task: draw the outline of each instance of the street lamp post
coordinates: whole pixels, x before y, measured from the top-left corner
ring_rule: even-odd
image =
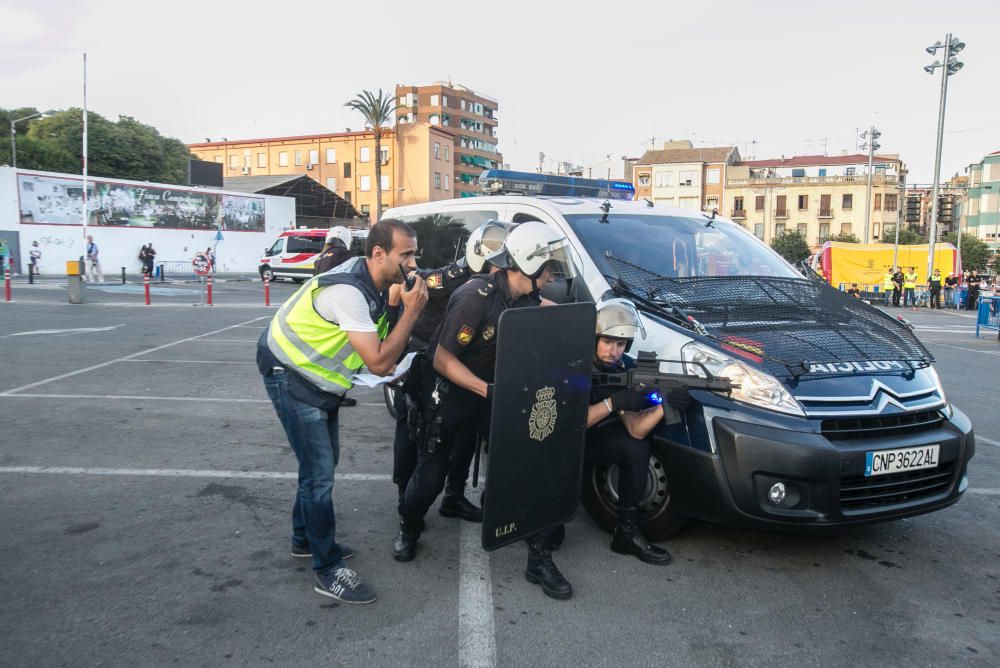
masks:
[[[933,75],[938,67],[942,68],[936,146],[936,151],[932,192],[928,263],[928,277],[933,271],[937,228],[938,200],[944,121],[946,104],[948,77],[959,71],[965,65],[954,56],[965,48],[966,44],[949,32],[944,43],[938,42],[926,48],[926,52],[934,56],[939,49],[944,49],[942,61],[937,60],[923,68],[928,74]]]
[[[54,113],[53,109],[45,112],[40,112],[19,118],[10,120],[11,149],[12,163],[12,167],[17,168],[16,147],[16,124],[20,122],[30,120],[39,117],[45,117]]]
[[[863,243],[869,243],[869,237],[871,214],[872,209],[871,204],[873,171],[873,158],[874,152],[882,147],[875,141],[882,135],[873,125],[869,130],[860,135],[866,139],[866,143],[862,144],[861,149],[868,149],[868,166],[866,194],[866,207],[864,233]]]

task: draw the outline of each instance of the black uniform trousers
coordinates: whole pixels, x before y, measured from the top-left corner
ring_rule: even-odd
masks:
[[[597,425],[587,430],[584,456],[587,464],[607,466],[618,464],[618,484],[619,506],[629,508],[637,506],[645,489],[650,456],[649,438],[639,439],[632,437],[620,421],[615,420],[603,425]]]
[[[892,305],[899,308],[900,304],[901,291],[903,290],[899,286],[894,284],[892,292]]]

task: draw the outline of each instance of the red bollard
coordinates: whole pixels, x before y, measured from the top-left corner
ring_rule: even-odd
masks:
[[[145,305],[150,305],[150,279],[147,273],[144,277],[144,287],[145,301]]]
[[[208,275],[207,279],[207,283],[206,287],[207,291],[206,295],[207,299],[207,305],[212,307],[213,303],[212,282],[212,277]]]
[[[269,279],[265,277],[264,280],[264,295],[265,305],[268,306],[270,305],[270,294]]]
[[[4,269],[5,297],[5,301],[9,302],[12,301],[11,284],[11,271],[9,266],[5,266]]]

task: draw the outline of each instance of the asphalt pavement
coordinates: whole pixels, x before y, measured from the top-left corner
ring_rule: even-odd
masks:
[[[309,563],[289,557],[289,522],[296,466],[253,364],[255,342],[275,308],[263,307],[263,285],[245,276],[215,284],[215,307],[200,306],[200,285],[173,282],[146,308],[140,294],[88,286],[84,305],[68,305],[63,278],[15,285],[13,303],[0,302],[0,589],[0,664],[7,665],[425,665],[639,665],[996,666],[1000,661],[1000,417],[994,403],[1000,348],[995,333],[976,340],[972,313],[900,310],[932,351],[949,398],[973,418],[978,448],[970,467],[971,489],[959,503],[943,511],[902,521],[808,535],[755,532],[695,523],[666,543],[674,563],[657,568],[609,552],[608,537],[581,511],[555,559],[576,589],[570,602],[552,601],[523,579],[525,548],[517,544],[488,554],[478,548],[478,526],[430,514],[417,561],[400,565],[390,555],[397,524],[391,472],[392,424],[378,390],[357,389],[358,407],[342,409],[342,455],[335,488],[339,539],[357,550],[349,565],[374,586],[379,600],[368,606],[341,605],[312,593]],[[272,285],[272,305],[291,294],[295,284]]]

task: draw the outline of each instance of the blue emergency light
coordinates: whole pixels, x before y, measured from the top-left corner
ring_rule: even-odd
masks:
[[[651,402],[655,404],[663,404],[663,399],[659,392],[653,391],[648,397]]]
[[[483,172],[479,178],[480,186],[486,194],[512,194],[585,197],[624,200],[633,200],[635,195],[634,187],[630,182],[604,179],[594,179],[527,172],[491,169]]]

